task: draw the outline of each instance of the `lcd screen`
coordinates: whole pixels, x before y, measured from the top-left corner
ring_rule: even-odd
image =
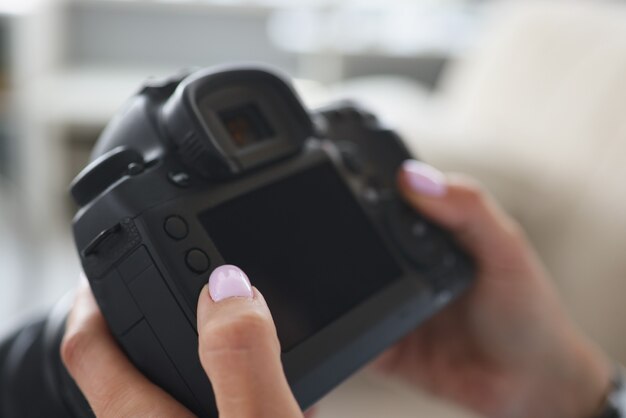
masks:
[[[289,350],[401,276],[401,270],[349,190],[330,163],[324,163],[225,203],[200,214],[200,220],[227,263],[239,266],[248,274],[252,282],[264,295],[272,312],[283,351]]]

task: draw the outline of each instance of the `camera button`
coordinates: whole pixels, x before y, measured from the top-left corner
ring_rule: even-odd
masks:
[[[176,240],[181,240],[187,237],[189,231],[187,223],[181,217],[177,216],[169,216],[165,221],[164,225],[164,229],[168,236]]]
[[[423,220],[419,219],[414,222],[410,227],[410,231],[413,236],[418,239],[427,237],[429,230],[428,224]]]
[[[205,272],[209,269],[210,265],[210,260],[207,254],[201,250],[196,248],[191,250],[187,252],[186,259],[186,264],[189,269],[194,272],[199,274]]]
[[[168,179],[169,179],[171,183],[178,187],[185,188],[189,186],[191,181],[189,174],[188,174],[184,172],[172,172],[168,173]]]

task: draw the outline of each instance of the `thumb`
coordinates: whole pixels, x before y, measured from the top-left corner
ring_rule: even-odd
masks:
[[[203,289],[199,297],[198,308],[199,356],[204,369],[212,384],[220,417],[225,418],[273,417],[288,418],[302,417],[302,413],[288,385],[283,369],[280,357],[280,346],[272,317],[264,299],[258,290],[252,288],[246,274],[236,266],[224,265],[214,270],[210,277],[208,286]]]
[[[447,176],[431,166],[415,160],[408,160],[403,164],[398,176],[398,180],[401,192],[410,205],[425,216],[452,233],[458,242],[484,266],[500,266],[515,267],[525,263],[528,250],[522,230],[497,204],[482,188],[477,182],[464,176],[457,174]]]

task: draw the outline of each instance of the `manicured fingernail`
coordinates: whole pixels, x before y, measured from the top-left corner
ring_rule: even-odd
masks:
[[[402,168],[406,176],[407,182],[411,189],[417,193],[428,196],[439,197],[445,195],[447,191],[447,185],[445,176],[442,172],[427,164],[414,160],[408,160],[403,163]]]
[[[252,298],[253,294],[250,282],[246,274],[239,268],[233,265],[222,265],[213,271],[209,279],[208,286],[209,294],[213,301],[218,302],[222,300],[234,297],[239,297]]]

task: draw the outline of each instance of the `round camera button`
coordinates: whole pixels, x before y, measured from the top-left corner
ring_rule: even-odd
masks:
[[[186,264],[189,269],[195,273],[199,273],[198,274],[206,272],[210,266],[210,260],[207,254],[201,250],[196,248],[191,250],[187,252],[186,259]]]
[[[165,221],[164,225],[164,229],[168,236],[176,240],[181,240],[187,237],[189,231],[188,226],[184,219],[178,216],[169,216]]]
[[[169,174],[168,172],[168,177],[171,183],[179,187],[184,188],[188,187],[190,184],[191,180],[189,174],[188,174],[184,172],[170,172]]]
[[[145,166],[143,164],[135,162],[131,162],[127,167],[127,171],[128,175],[133,176],[135,176],[141,174],[145,170]]]

